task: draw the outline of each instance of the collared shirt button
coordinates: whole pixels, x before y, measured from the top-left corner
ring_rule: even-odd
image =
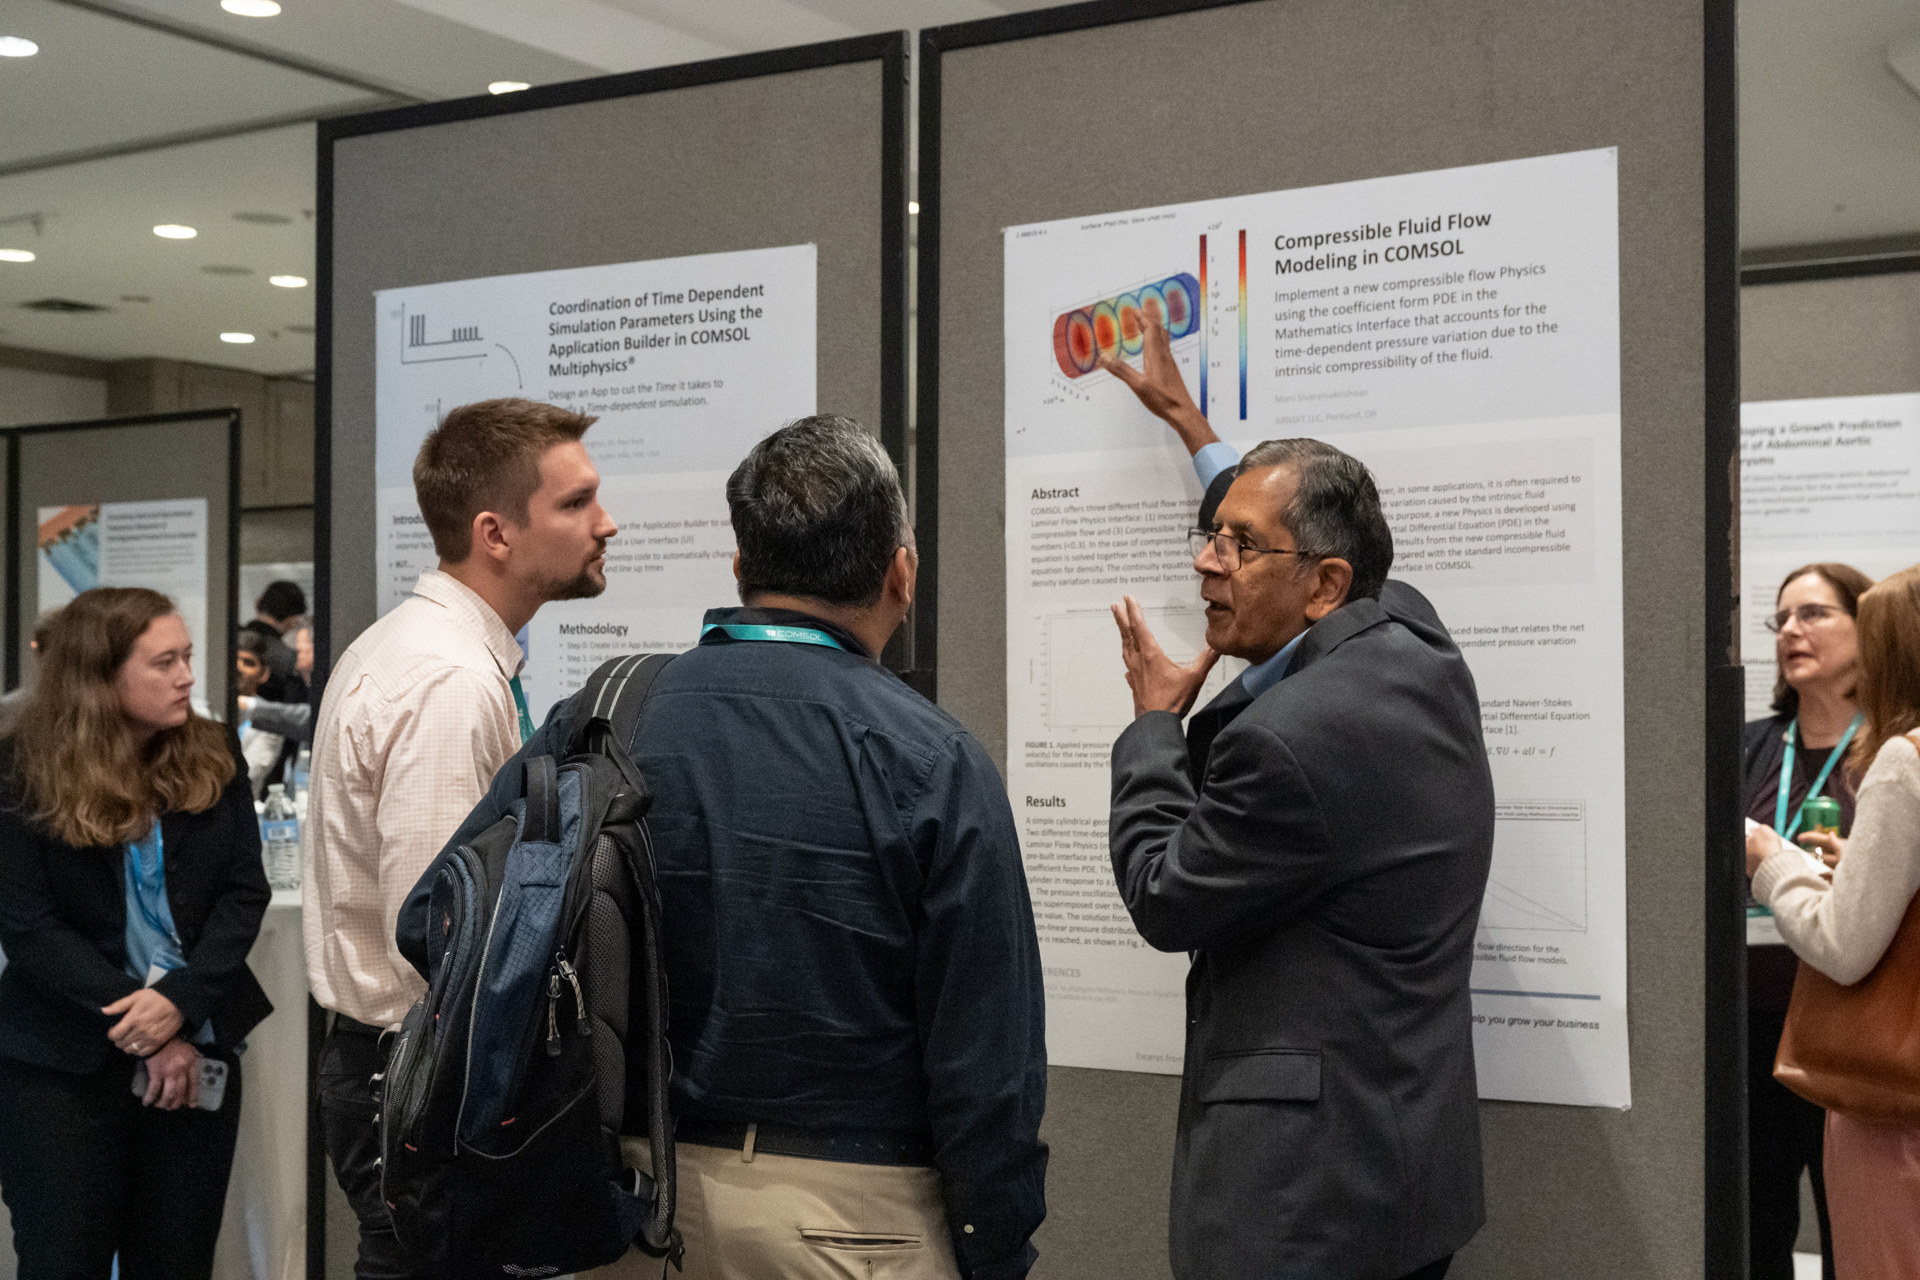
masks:
[[[974,1232],[974,1228],[972,1224],[967,1224],[963,1227],[963,1231],[968,1234],[972,1234]]]

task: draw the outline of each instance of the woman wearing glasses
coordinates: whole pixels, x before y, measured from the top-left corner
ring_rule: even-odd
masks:
[[[1856,603],[1873,581],[1845,564],[1817,563],[1793,570],[1782,583],[1768,628],[1776,633],[1777,676],[1771,717],[1748,723],[1742,743],[1745,814],[1754,825],[1748,844],[1770,850],[1778,845],[1777,833],[1798,837],[1800,808],[1811,795],[1826,795],[1839,803],[1842,832],[1851,829],[1855,794],[1841,762],[1860,722],[1854,699],[1858,673]],[[1824,1110],[1794,1094],[1773,1078],[1773,1066],[1798,962],[1780,939],[1769,915],[1749,899],[1748,995],[1749,1007],[1750,1256],[1752,1277],[1792,1280],[1793,1248],[1799,1225],[1799,1186],[1802,1169],[1810,1171],[1827,1278],[1833,1275],[1822,1160]],[[1807,841],[1831,857],[1839,853],[1832,837],[1815,835]]]

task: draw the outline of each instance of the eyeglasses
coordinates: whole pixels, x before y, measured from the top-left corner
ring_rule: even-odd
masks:
[[[1780,611],[1766,620],[1765,625],[1770,632],[1779,633],[1790,620],[1798,620],[1804,628],[1846,614],[1846,610],[1830,605],[1810,603]]]
[[[1320,557],[1295,549],[1254,547],[1239,541],[1230,531],[1188,530],[1188,540],[1192,555],[1197,559],[1210,543],[1218,560],[1227,573],[1238,572],[1245,555],[1280,554],[1314,558]]]

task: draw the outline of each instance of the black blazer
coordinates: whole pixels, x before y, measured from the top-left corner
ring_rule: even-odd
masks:
[[[1285,678],[1254,700],[1238,679],[1183,727],[1165,711],[1138,717],[1115,744],[1110,849],[1119,890],[1143,938],[1160,950],[1194,952],[1187,987],[1188,1023],[1171,1208],[1172,1270],[1182,1280],[1234,1280],[1255,1275],[1391,1280],[1457,1251],[1484,1221],[1479,1116],[1468,987],[1477,920],[1489,870],[1495,813],[1475,686],[1463,658],[1425,598],[1404,583],[1388,582],[1379,600],[1354,600],[1311,627]]]
[[[0,977],[0,1055],[48,1068],[86,1074],[99,1068],[115,1050],[106,1035],[114,1022],[99,1010],[144,985],[125,971],[125,848],[73,848],[26,819],[18,786],[11,781],[12,743],[0,741],[0,941],[8,961]],[[246,771],[234,733],[226,731],[237,772],[214,806],[203,813],[168,813],[161,817],[168,899],[187,962],[155,985],[181,1011],[188,1036],[211,1017],[217,1046],[233,1047],[271,1012],[273,1007],[246,963],[271,895],[262,864],[260,838]]]

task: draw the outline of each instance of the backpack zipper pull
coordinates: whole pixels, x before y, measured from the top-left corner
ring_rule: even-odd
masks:
[[[548,989],[548,1034],[545,1047],[547,1056],[558,1057],[561,1051],[560,1037],[557,1019],[557,1004],[559,997],[559,974],[550,974]]]
[[[577,976],[577,972],[567,959],[563,951],[557,954],[558,967],[561,975],[565,977],[572,987],[576,1000],[578,1034],[583,1037],[590,1036],[592,1032],[592,1026],[585,1007],[583,995]]]

